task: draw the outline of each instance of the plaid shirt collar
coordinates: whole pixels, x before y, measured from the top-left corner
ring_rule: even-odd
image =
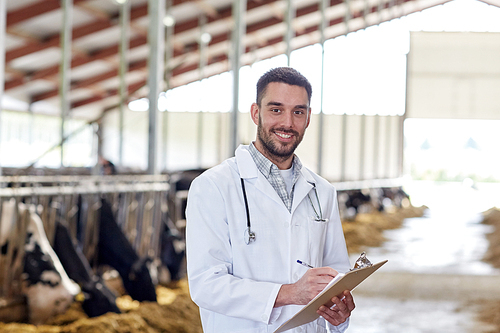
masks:
[[[300,175],[302,165],[298,157],[295,154],[292,163],[293,177],[291,194],[289,195],[286,190],[286,186],[283,177],[282,177],[278,167],[268,159],[260,152],[257,149],[252,141],[248,149],[258,169],[270,183],[284,203],[290,212],[291,210],[294,190],[294,186]]]

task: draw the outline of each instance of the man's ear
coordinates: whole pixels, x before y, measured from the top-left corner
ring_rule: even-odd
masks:
[[[312,112],[312,108],[309,107],[308,110],[308,115],[307,119],[306,128],[309,126],[311,118]]]
[[[251,117],[255,125],[258,125],[259,121],[259,108],[256,102],[251,105],[251,109],[250,111]]]

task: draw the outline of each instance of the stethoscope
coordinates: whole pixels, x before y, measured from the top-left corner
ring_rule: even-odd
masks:
[[[244,233],[244,240],[247,245],[255,241],[256,239],[256,233],[251,230],[251,226],[249,210],[248,202],[243,178],[240,178],[242,187],[243,196],[245,204],[246,213],[247,219],[247,227]],[[315,222],[327,222],[323,217],[322,211],[315,183],[307,181],[312,185],[314,190],[318,205],[319,215],[314,206],[311,198],[309,194],[307,196],[315,214]]]

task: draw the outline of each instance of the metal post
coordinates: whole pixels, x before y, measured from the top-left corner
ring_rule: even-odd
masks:
[[[391,130],[392,126],[391,122],[392,122],[391,116],[386,116],[386,126],[385,130],[386,134],[386,145],[385,172],[385,176],[386,178],[390,178],[390,168],[391,162],[390,164],[391,158]]]
[[[378,14],[379,24],[382,23],[383,19],[382,13],[384,5],[384,0],[379,0],[378,3],[377,8]]]
[[[403,170],[404,162],[404,122],[406,118],[406,114],[399,116],[398,117],[398,162],[397,177],[401,177],[403,176],[404,168]]]
[[[2,114],[2,104],[4,89],[4,83],[5,79],[4,75],[5,71],[5,47],[6,25],[6,1],[0,1],[0,134],[2,133],[1,128],[2,130],[2,120],[1,122]],[[0,160],[0,177],[2,174],[1,158]],[[0,149],[1,147],[1,134],[0,136]]]
[[[238,133],[239,96],[239,71],[241,63],[240,59],[244,50],[244,46],[242,40],[245,33],[245,23],[244,16],[247,5],[247,0],[233,0],[232,13],[234,24],[231,41],[232,45],[231,52],[231,68],[233,76],[232,95],[233,93],[232,106],[230,139],[229,152],[229,156],[233,155],[239,142]]]
[[[128,64],[126,56],[129,48],[129,34],[130,12],[130,1],[125,1],[120,8],[120,25],[121,29],[120,50],[120,63],[119,67],[120,89],[119,91],[120,95],[119,118],[119,165],[123,167],[124,133],[124,117],[126,106],[128,91],[127,93],[126,75],[128,68]]]
[[[374,119],[374,129],[373,150],[374,153],[373,158],[374,162],[373,169],[373,177],[374,179],[378,178],[378,155],[380,148],[379,150],[380,121],[380,116],[377,114]]]
[[[61,167],[64,167],[64,151],[65,125],[66,119],[69,115],[70,103],[69,99],[70,81],[71,52],[72,32],[72,20],[73,4],[72,0],[61,0],[61,5],[63,13],[63,18],[60,43],[61,51],[61,60],[59,73],[60,77],[59,82],[59,93],[61,108],[61,143],[60,147],[61,151]]]
[[[389,19],[392,19],[396,17],[397,13],[397,1],[395,0],[390,0],[389,3],[389,12],[392,14]]]
[[[288,67],[289,66],[291,65],[291,53],[292,49],[291,45],[291,41],[294,36],[294,30],[292,24],[293,19],[295,15],[295,13],[293,9],[293,3],[292,5],[293,0],[287,0],[287,6],[286,15],[285,19],[287,28],[285,36],[287,62]]]
[[[199,66],[199,71],[200,83],[205,77],[205,67],[207,63],[207,49],[209,41],[205,35],[206,31],[206,27],[207,19],[205,14],[202,14],[199,19],[200,32],[199,41],[199,49],[200,53]],[[198,133],[197,140],[198,138],[197,147],[197,157],[198,167],[201,168],[202,167],[203,141],[203,110],[199,110],[198,115]]]
[[[320,41],[322,49],[322,59],[321,74],[320,97],[320,108],[318,130],[318,142],[317,165],[317,171],[320,176],[322,174],[323,158],[323,148],[324,126],[324,122],[323,101],[324,95],[323,91],[324,83],[324,76],[325,54],[325,31],[327,26],[326,17],[326,9],[328,5],[327,0],[321,0],[321,12],[320,35]]]
[[[410,54],[409,56],[409,52],[406,56],[406,62],[405,95],[405,101],[404,112],[402,116],[400,116],[399,123],[398,147],[398,177],[402,177],[404,172],[404,122],[407,116],[408,104],[408,96],[409,74],[409,60]]]
[[[363,19],[365,26],[365,30],[368,26],[367,18],[370,13],[371,8],[370,5],[369,0],[364,0],[363,18]]]
[[[165,65],[164,78],[166,87],[165,88],[166,93],[171,87],[170,81],[172,70],[170,62],[173,57],[173,43],[172,39],[174,34],[174,30],[175,22],[171,14],[172,0],[166,0],[166,13],[169,18],[171,22],[167,22],[165,30]],[[168,145],[167,147],[168,139],[168,110],[166,109],[162,115],[162,144],[163,150],[162,158],[163,164],[163,170],[167,171],[168,167],[168,160],[167,156],[168,152]]]
[[[341,150],[341,181],[346,181],[346,168],[347,160],[346,162],[347,148],[347,119],[348,115],[344,113],[342,116],[342,132],[341,145],[342,143]]]
[[[345,13],[344,19],[346,34],[347,35],[350,31],[349,23],[351,19],[351,15],[350,0],[344,0],[345,8],[346,8]]]
[[[365,178],[364,172],[365,154],[365,150],[366,130],[366,116],[364,113],[362,116],[361,114],[360,135],[360,152],[359,173],[359,180],[364,180]]]
[[[158,174],[157,159],[158,128],[157,124],[158,112],[158,99],[163,79],[164,43],[164,29],[162,21],[165,15],[165,0],[148,0],[148,15],[149,19],[148,40],[149,48],[148,81],[149,93],[148,97],[149,101],[149,120],[148,143],[148,174]]]

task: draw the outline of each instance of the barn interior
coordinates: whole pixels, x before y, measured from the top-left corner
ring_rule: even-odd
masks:
[[[430,332],[500,332],[500,310],[500,95],[500,1],[494,0],[11,0],[0,1],[0,332],[202,332],[198,309],[189,297],[185,269],[185,206],[190,183],[199,174],[233,156],[236,146],[254,141],[257,129],[248,115],[259,76],[275,66],[292,66],[308,77],[313,87],[311,124],[296,152],[303,164],[332,183],[337,189],[341,220],[352,264],[363,250],[373,263],[389,259],[385,266],[353,291],[356,303],[348,331],[353,333]],[[57,288],[49,276],[32,274],[48,256],[62,282]],[[42,253],[32,250],[35,242]],[[59,293],[40,288],[46,285]]]

